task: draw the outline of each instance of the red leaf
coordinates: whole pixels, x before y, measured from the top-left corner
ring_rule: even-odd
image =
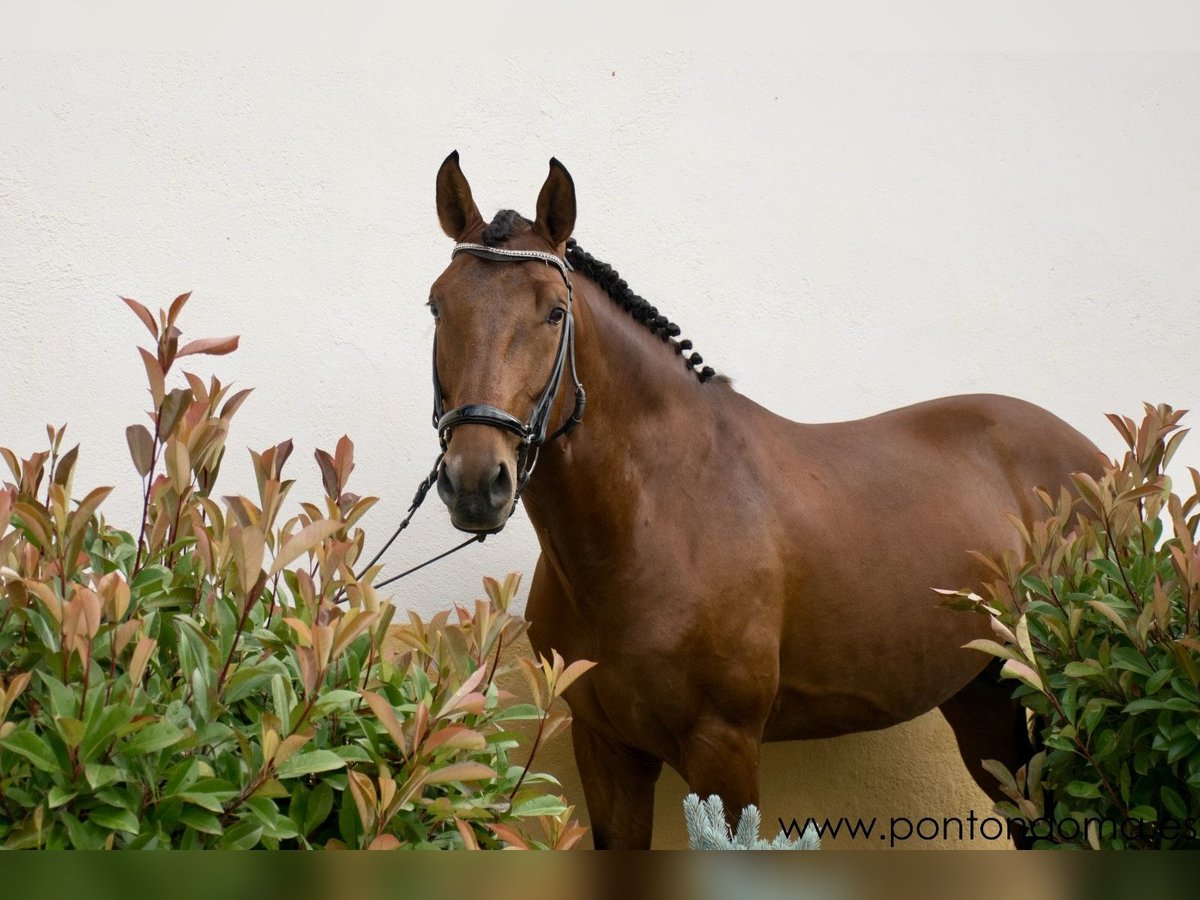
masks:
[[[199,339],[188,343],[176,353],[176,358],[194,354],[223,355],[233,352],[238,348],[239,336],[230,336],[232,337]]]
[[[139,474],[144,477],[150,472],[153,458],[153,439],[148,429],[144,425],[136,424],[128,427],[126,431],[127,440],[134,465]]]
[[[179,313],[191,295],[190,291],[177,297],[172,303],[169,309],[167,319],[168,323],[173,325]]]
[[[121,297],[120,299],[135,313],[156,339],[158,338],[159,332],[157,324],[148,309],[137,301],[129,298]]]

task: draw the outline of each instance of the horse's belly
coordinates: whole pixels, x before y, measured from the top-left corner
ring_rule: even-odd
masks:
[[[776,705],[766,724],[763,737],[767,741],[803,740],[830,738],[852,733],[882,729],[917,717],[932,708],[921,704],[893,705],[883,707],[874,698],[825,690],[820,694],[783,688],[779,692]]]
[[[900,592],[891,602],[870,602],[845,590],[837,599],[792,611],[779,644],[779,686],[765,729],[766,740],[822,738],[884,728],[915,718],[940,705],[968,684],[986,666],[988,656],[962,646],[970,640],[989,634],[985,618],[976,614],[951,610],[939,604],[933,592],[913,589]]]

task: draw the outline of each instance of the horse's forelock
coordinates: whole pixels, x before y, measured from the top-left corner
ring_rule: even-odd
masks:
[[[531,226],[531,222],[517,211],[509,209],[501,209],[496,213],[491,222],[484,229],[481,235],[482,242],[488,246],[495,246],[510,239],[516,231],[518,223]]]

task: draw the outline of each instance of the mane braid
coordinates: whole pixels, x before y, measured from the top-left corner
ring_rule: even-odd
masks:
[[[637,321],[670,346],[683,358],[686,365],[702,383],[717,376],[719,382],[726,380],[707,365],[697,369],[704,361],[698,352],[687,353],[693,346],[690,340],[677,340],[682,330],[646,300],[633,292],[613,267],[596,259],[580,247],[573,237],[567,242],[566,258],[573,268],[587,276],[606,292],[612,300],[620,305]]]
[[[612,300],[624,308],[638,322],[647,328],[682,357],[686,365],[702,383],[714,378],[719,382],[729,383],[729,378],[717,374],[710,366],[702,366],[703,359],[698,352],[688,353],[693,347],[691,340],[678,340],[681,329],[646,300],[633,292],[613,267],[596,259],[583,250],[573,238],[567,241],[566,259],[571,266],[597,283]],[[496,246],[511,238],[519,225],[532,225],[530,221],[515,210],[501,208],[480,235],[485,246]]]

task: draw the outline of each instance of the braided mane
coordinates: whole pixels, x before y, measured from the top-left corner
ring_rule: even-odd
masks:
[[[645,327],[682,357],[686,365],[702,383],[714,378],[727,383],[728,379],[719,375],[709,366],[700,367],[704,359],[696,352],[687,353],[693,346],[690,340],[678,338],[682,330],[646,300],[632,291],[626,282],[612,266],[596,259],[584,250],[572,238],[567,241],[566,258],[570,265],[593,281],[615,302],[628,312],[634,319]],[[482,233],[482,242],[489,246],[494,246],[510,238],[517,223],[532,224],[514,210],[500,210]]]

